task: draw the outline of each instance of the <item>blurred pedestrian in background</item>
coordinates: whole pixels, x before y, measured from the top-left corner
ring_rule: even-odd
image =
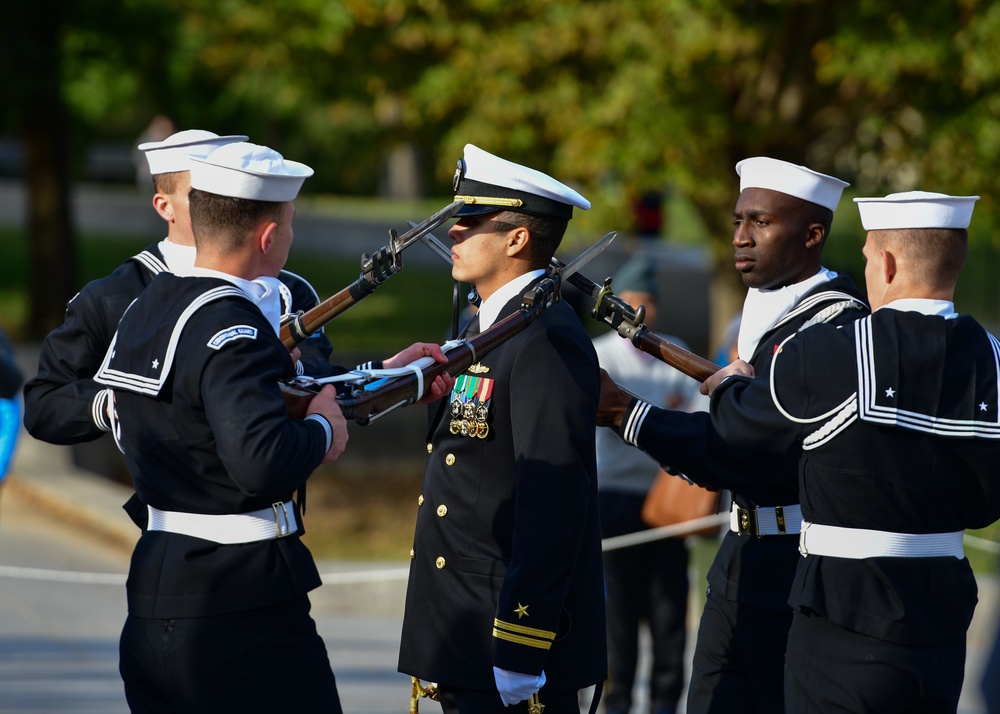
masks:
[[[673,537],[603,552],[607,599],[608,660],[610,677],[605,696],[606,714],[628,714],[632,705],[642,625],[648,625],[652,643],[652,667],[649,682],[649,697],[652,714],[674,714],[684,685],[687,605],[689,588],[687,546],[684,537]],[[607,538],[642,531],[648,528],[641,518],[644,502],[660,469],[658,464],[643,452],[628,445],[608,429],[598,429],[596,437],[600,512],[602,537]],[[601,365],[620,386],[662,407],[673,409],[706,409],[709,401],[700,394],[698,382],[641,350],[615,332],[607,332],[593,341]],[[642,254],[629,261],[613,279],[614,293],[634,307],[646,306],[645,325],[655,330],[659,289],[653,260]],[[677,337],[665,336],[671,342],[688,349]]]
[[[20,429],[20,399],[19,390],[24,379],[17,362],[12,343],[4,330],[0,327],[0,484],[5,476],[11,459]]]

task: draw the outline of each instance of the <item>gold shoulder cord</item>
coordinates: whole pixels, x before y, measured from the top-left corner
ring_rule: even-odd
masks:
[[[530,697],[528,704],[528,714],[541,714],[544,712],[545,706],[539,702],[539,695],[537,692]]]
[[[411,677],[412,683],[409,714],[418,714],[419,710],[419,698],[428,698],[434,701],[438,701],[439,699],[437,688],[433,685],[423,687],[417,677]]]
[[[411,677],[412,685],[410,703],[409,714],[419,714],[419,698],[427,698],[435,701],[439,700],[437,688],[433,685],[425,687],[421,685],[420,680],[416,677]],[[543,714],[545,706],[540,703],[538,693],[534,693],[530,698],[528,704],[528,714]]]

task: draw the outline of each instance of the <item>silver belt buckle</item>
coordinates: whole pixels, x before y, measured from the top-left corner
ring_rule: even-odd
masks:
[[[275,518],[276,534],[276,538],[281,538],[286,537],[291,534],[290,523],[284,502],[274,502],[272,506]]]

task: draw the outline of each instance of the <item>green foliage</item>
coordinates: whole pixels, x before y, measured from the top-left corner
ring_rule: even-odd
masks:
[[[441,342],[447,338],[451,323],[452,303],[452,279],[443,264],[440,269],[409,266],[378,288],[376,292],[351,308],[327,326],[326,333],[337,351],[366,355],[366,359],[389,356],[415,341]],[[0,323],[16,340],[25,334],[27,255],[24,232],[1,230],[0,241],[5,247],[5,258],[0,265]],[[359,260],[298,253],[293,250],[286,267],[309,280],[322,298],[331,296],[357,279],[359,274]],[[150,243],[149,239],[96,236],[84,236],[80,243],[81,281],[75,289],[92,280],[105,275]]]

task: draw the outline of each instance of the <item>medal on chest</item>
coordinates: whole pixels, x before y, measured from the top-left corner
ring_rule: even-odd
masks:
[[[450,398],[450,421],[449,428],[450,434],[485,439],[489,432],[490,405],[494,383],[492,379],[466,374],[457,376]]]

